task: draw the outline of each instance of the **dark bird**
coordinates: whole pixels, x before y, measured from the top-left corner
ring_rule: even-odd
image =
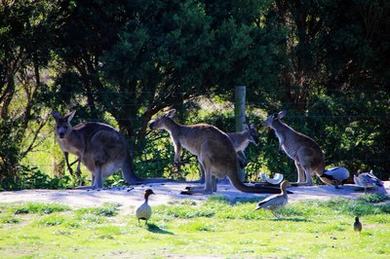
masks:
[[[151,194],[155,194],[152,189],[146,189],[144,193],[144,197],[145,201],[140,206],[136,208],[135,213],[138,220],[138,223],[140,223],[140,220],[145,220],[145,221],[147,225],[147,222],[150,218],[152,214],[152,210],[149,204],[148,203],[148,199]]]
[[[280,185],[281,193],[279,194],[269,196],[257,204],[256,210],[260,209],[264,209],[271,210],[271,211],[275,217],[279,217],[278,216],[275,212],[279,209],[284,206],[288,203],[288,198],[286,189],[289,184],[288,180],[284,180]]]
[[[354,229],[354,231],[361,232],[362,228],[362,225],[360,221],[359,222],[359,217],[356,216],[355,219],[355,221],[353,225]]]

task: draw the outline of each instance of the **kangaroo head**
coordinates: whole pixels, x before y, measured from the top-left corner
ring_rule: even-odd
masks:
[[[249,134],[249,142],[252,143],[257,146],[259,139],[259,135],[257,131],[257,130],[253,124],[248,124],[250,125],[246,125],[246,130]]]
[[[154,130],[157,129],[163,129],[166,127],[167,123],[169,123],[175,115],[176,110],[175,109],[171,109],[173,110],[170,110],[166,113],[157,118],[149,124],[150,129]]]
[[[63,116],[57,112],[52,112],[52,116],[53,116],[56,122],[56,135],[61,139],[65,138],[71,132],[72,128],[71,124],[70,123],[73,118],[75,114],[75,111],[73,111]]]
[[[264,122],[266,127],[272,127],[273,123],[276,121],[278,121],[284,117],[285,117],[285,116],[287,112],[285,111],[280,111],[282,112],[272,114],[268,116]]]

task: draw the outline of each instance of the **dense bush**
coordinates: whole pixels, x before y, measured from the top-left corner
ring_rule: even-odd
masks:
[[[187,163],[178,173],[172,166],[172,147],[166,133],[149,132],[147,126],[149,121],[161,111],[171,107],[177,108],[180,121],[184,123],[208,122],[226,131],[233,131],[233,107],[228,105],[221,109],[205,108],[194,100],[201,95],[212,99],[216,106],[222,106],[233,99],[235,85],[247,85],[248,114],[258,126],[267,113],[287,109],[288,113],[285,121],[294,128],[310,136],[317,141],[326,154],[326,165],[344,165],[352,172],[372,169],[382,179],[389,178],[390,159],[388,155],[390,146],[389,59],[384,58],[390,53],[388,17],[390,5],[387,1],[289,1],[283,0],[265,1],[203,1],[199,0],[167,1],[152,0],[140,1],[97,0],[89,1],[38,0],[34,1],[6,1],[0,5],[0,184],[5,189],[65,186],[73,182],[49,177],[51,170],[26,169],[35,166],[31,159],[22,167],[25,156],[38,149],[50,131],[44,128],[50,110],[68,111],[75,108],[78,112],[76,120],[108,121],[115,126],[127,137],[135,171],[142,177],[197,178],[197,161],[185,152],[183,158]],[[289,180],[296,176],[293,164],[278,148],[277,140],[271,131],[262,130],[260,147],[249,147],[248,179],[254,180],[259,171],[285,173]]]
[[[10,190],[31,189],[35,189],[39,188],[46,189],[60,189],[64,188],[73,187],[74,184],[70,177],[66,175],[61,177],[55,176],[51,176],[43,172],[36,167],[29,167],[21,165],[20,167],[13,177],[8,177],[3,180],[0,190]]]

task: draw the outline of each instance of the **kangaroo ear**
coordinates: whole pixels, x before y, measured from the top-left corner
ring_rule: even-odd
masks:
[[[280,112],[279,112],[277,116],[278,119],[281,119],[286,116],[287,112],[288,111],[284,110]]]
[[[51,114],[56,121],[60,119],[61,118],[61,114],[60,113],[56,111],[52,111]]]
[[[76,112],[75,110],[65,115],[64,117],[70,124],[70,122],[73,118]]]
[[[176,110],[174,109],[172,109],[168,111],[165,116],[171,118],[173,118],[175,116]]]

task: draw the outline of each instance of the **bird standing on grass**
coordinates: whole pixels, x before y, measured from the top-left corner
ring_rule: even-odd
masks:
[[[359,217],[356,216],[355,219],[355,221],[353,225],[354,229],[354,231],[359,232],[361,232],[362,228],[362,225],[360,221],[359,222]]]
[[[279,218],[277,214],[275,212],[279,209],[287,204],[288,200],[287,192],[286,189],[288,185],[289,187],[289,182],[285,179],[280,185],[281,193],[279,194],[269,196],[257,204],[256,210],[260,209],[264,209],[271,210],[271,211],[275,217]]]
[[[138,220],[138,223],[140,223],[140,220],[145,220],[146,225],[147,223],[147,222],[150,218],[152,214],[152,210],[149,204],[148,203],[148,199],[151,194],[155,194],[152,189],[146,189],[144,193],[144,198],[145,200],[143,204],[141,204],[137,209],[136,207],[135,213]]]

